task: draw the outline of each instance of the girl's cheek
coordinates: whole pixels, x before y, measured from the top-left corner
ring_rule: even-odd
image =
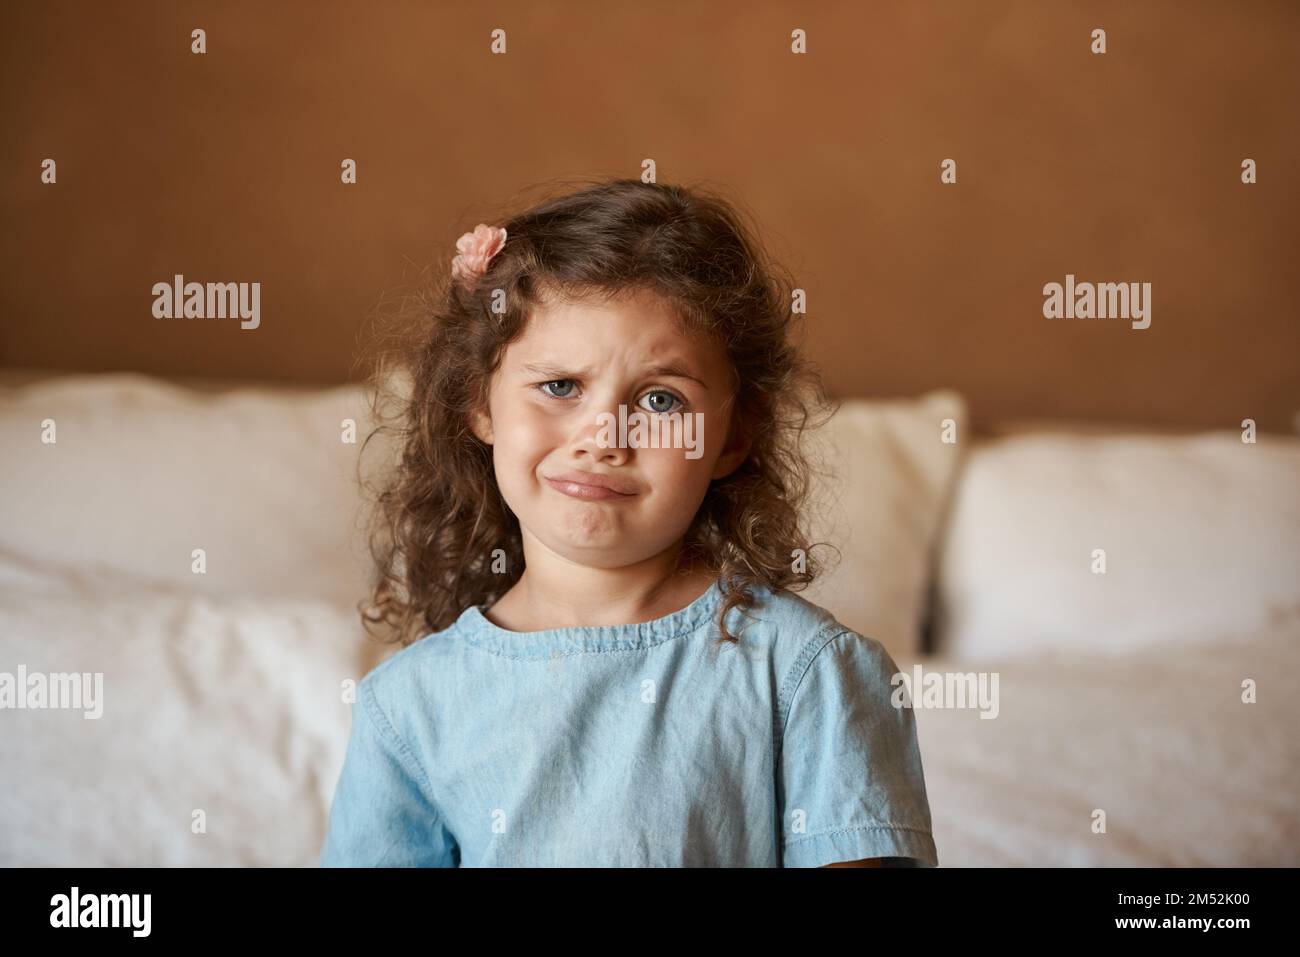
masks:
[[[536,447],[555,441],[563,432],[561,420],[530,403],[523,402],[511,410],[507,430],[516,444],[521,447]]]
[[[684,448],[648,448],[636,450],[636,455],[642,464],[642,468],[672,482],[684,483],[704,467],[705,457],[693,458],[686,456],[689,450],[693,456],[695,452]]]

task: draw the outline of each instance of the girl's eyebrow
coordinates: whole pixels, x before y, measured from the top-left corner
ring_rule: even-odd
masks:
[[[653,376],[683,378],[696,382],[706,390],[709,388],[707,384],[689,372],[675,359],[667,362],[654,365],[646,370],[646,374]],[[589,378],[591,373],[590,369],[569,369],[566,373],[557,365],[545,363],[525,363],[520,367],[528,372],[559,377]]]

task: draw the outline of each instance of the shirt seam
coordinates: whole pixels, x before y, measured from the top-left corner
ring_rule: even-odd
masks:
[[[825,648],[846,636],[857,636],[853,630],[845,627],[835,619],[824,624],[806,645],[787,675],[784,686],[794,685],[788,695],[782,695],[783,701],[780,707],[780,736],[778,740],[775,758],[779,765],[792,706],[805,678]],[[843,827],[835,827],[801,836],[791,841],[781,841],[782,858],[786,850],[804,842],[831,835],[883,830],[916,833],[933,839],[932,828],[893,824],[874,824]]]
[[[890,831],[904,831],[933,837],[932,829],[898,825],[864,825],[832,828],[810,834],[803,835],[793,840],[783,842],[784,847],[789,848],[801,843],[835,834],[885,830]]]
[[[657,640],[640,643],[631,643],[624,647],[602,648],[582,648],[534,654],[512,654],[481,644],[472,632],[462,628],[457,629],[463,640],[471,647],[480,652],[508,660],[527,661],[547,661],[555,659],[580,655],[589,655],[631,653],[642,651],[689,636],[707,627],[713,620],[712,615],[708,620],[687,625],[681,631],[666,635]],[[629,639],[630,643],[636,639]]]
[[[777,743],[778,756],[783,748],[790,714],[794,700],[802,685],[804,679],[825,647],[852,632],[835,621],[831,621],[823,624],[806,645],[790,669],[784,682],[778,705],[779,733]],[[788,694],[784,688],[789,688]]]
[[[417,774],[417,784],[421,787],[425,801],[429,806],[438,822],[445,826],[446,819],[438,807],[432,796],[433,790],[428,777],[417,757],[402,737],[391,724],[378,702],[374,689],[370,684],[362,683],[361,690],[363,705],[371,715],[381,737],[388,740],[389,744],[396,746],[399,757],[409,775],[412,764]]]

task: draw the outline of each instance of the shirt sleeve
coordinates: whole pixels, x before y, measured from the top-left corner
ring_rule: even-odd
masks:
[[[895,663],[878,641],[842,630],[831,639],[815,638],[796,665],[796,686],[786,712],[778,765],[780,778],[782,864],[786,867],[811,867],[870,858],[885,858],[888,866],[938,866],[912,708],[893,705]]]
[[[430,790],[425,773],[411,751],[390,724],[375,697],[371,681],[363,680],[358,686],[357,698],[352,710],[352,727],[344,761],[333,799],[320,860],[321,867],[454,867],[459,865],[459,847],[429,797]]]

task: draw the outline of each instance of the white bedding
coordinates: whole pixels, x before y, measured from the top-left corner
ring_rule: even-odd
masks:
[[[91,866],[314,865],[349,726],[348,706],[341,701],[341,681],[360,678],[372,662],[350,608],[307,599],[216,598],[185,591],[125,584],[97,574],[60,580],[31,567],[0,559],[0,671],[103,673],[102,716],[88,719],[77,709],[3,710],[0,718],[0,866],[87,865]],[[196,833],[197,811],[206,819],[206,833]]]
[[[925,671],[997,671],[1000,712],[918,710],[918,727],[940,865],[1298,865],[1300,854],[1300,598],[1297,592],[1300,442],[1273,439],[1256,447],[1219,439],[1084,442],[1034,436],[971,452],[956,487],[947,543],[935,563],[927,556],[956,465],[935,437],[942,418],[965,421],[961,399],[940,393],[918,402],[852,409],[838,422],[834,508],[846,561],[809,597],[897,649],[915,648],[925,587],[934,585],[942,659],[920,659]],[[367,642],[353,605],[366,591],[367,560],[356,533],[355,446],[345,440],[349,419],[368,429],[359,391],[191,393],[140,375],[118,374],[57,379],[0,394],[0,673],[103,672],[103,718],[68,710],[0,710],[0,865],[314,865],[351,724],[341,689],[392,651]],[[1113,565],[1103,580],[1087,564],[1093,548],[1106,547]],[[1242,704],[1242,680],[1258,682],[1258,703]],[[207,574],[193,574],[192,551],[205,550]],[[1095,809],[1106,812],[1106,834],[1091,832]],[[57,423],[58,444],[42,442],[46,420]]]
[[[0,865],[315,865],[351,719],[339,693],[344,679],[357,679],[386,652],[366,645],[352,608],[314,600],[214,597],[86,575],[76,579],[0,556],[0,670],[104,672],[104,717],[89,721],[73,710],[0,712]],[[1300,619],[1281,619],[1252,634],[1207,636],[1178,649],[1117,656],[1021,657],[999,669],[999,717],[981,720],[977,711],[918,710],[917,719],[941,865],[1251,865],[1300,863],[1300,738]],[[1241,679],[1258,680],[1259,703],[1241,704]],[[1092,809],[1107,811],[1107,834],[1090,833]],[[191,833],[196,808],[206,814],[206,833]],[[940,660],[920,659],[924,669],[945,667]]]
[[[1266,625],[1247,632],[1189,636],[1181,646],[1147,647],[1127,654],[1093,655],[1076,652],[1016,657],[1000,666],[921,659],[924,669],[999,672],[999,715],[985,720],[974,710],[917,710],[917,720],[940,866],[1297,866],[1300,859],[1300,617],[1277,615]],[[1092,833],[1093,809],[1106,811],[1106,834]],[[1242,681],[1256,681],[1257,702],[1242,703]]]

